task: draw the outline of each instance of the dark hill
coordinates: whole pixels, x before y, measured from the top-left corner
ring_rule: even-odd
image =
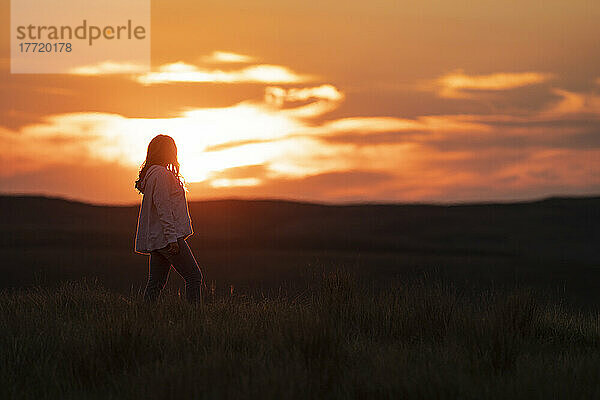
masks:
[[[593,297],[600,278],[600,198],[551,198],[539,201],[503,204],[430,205],[378,204],[348,205],[327,205],[274,200],[223,200],[190,202],[195,234],[189,241],[208,278],[223,284],[275,285],[283,278],[295,277],[309,265],[356,268],[366,277],[377,278],[434,271],[452,279],[501,283],[532,283],[569,290],[579,297]],[[142,286],[146,267],[146,257],[132,253],[138,207],[97,206],[60,199],[24,196],[0,196],[0,250],[3,287],[28,285],[36,280],[46,282],[94,275],[109,286],[121,289]]]

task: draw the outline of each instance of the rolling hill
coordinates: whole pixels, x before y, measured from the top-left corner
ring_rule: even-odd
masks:
[[[224,287],[277,287],[284,280],[300,279],[309,268],[351,268],[365,279],[384,280],[392,276],[437,276],[458,283],[481,283],[497,285],[534,285],[568,293],[572,299],[596,302],[600,297],[596,292],[600,276],[600,198],[553,198],[530,202],[494,204],[428,205],[414,204],[371,204],[329,205],[277,200],[218,200],[189,202],[195,232],[189,242],[208,280]],[[139,206],[100,206],[54,198],[30,196],[0,196],[0,227],[1,287],[21,287],[36,283],[51,284],[62,280],[95,277],[108,287],[123,291],[139,290],[144,284],[147,258],[132,252]],[[171,285],[176,286],[182,282],[172,274]]]

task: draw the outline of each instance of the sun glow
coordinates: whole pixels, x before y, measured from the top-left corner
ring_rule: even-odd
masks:
[[[282,174],[300,176],[315,171],[315,166],[301,166],[299,160],[319,148],[318,139],[296,138],[297,135],[312,135],[307,117],[315,117],[326,111],[323,105],[343,96],[333,87],[318,87],[301,93],[291,92],[294,99],[298,96],[303,99],[310,93],[314,100],[311,104],[285,109],[280,108],[287,99],[281,99],[275,104],[267,102],[244,102],[228,107],[195,109],[184,111],[174,118],[127,118],[120,115],[101,113],[73,113],[50,116],[40,123],[23,127],[22,134],[23,142],[33,139],[36,143],[62,141],[62,154],[69,153],[68,157],[116,162],[131,166],[138,166],[145,157],[146,146],[153,136],[160,133],[171,135],[177,143],[181,172],[186,182],[210,181],[213,187],[250,186],[259,184],[260,180],[254,177],[230,178],[221,174],[228,169],[253,165],[264,165],[269,175],[276,176]],[[287,91],[280,88],[279,93],[285,96]],[[42,156],[51,158],[52,150]],[[38,149],[53,148],[49,146],[37,146]],[[300,115],[294,114],[294,110],[301,110]],[[321,106],[309,108],[312,104]]]
[[[385,196],[413,199],[438,196],[461,185],[468,187],[480,182],[490,164],[494,164],[494,182],[505,182],[513,187],[523,184],[543,184],[553,166],[565,163],[578,166],[580,174],[563,177],[577,183],[588,179],[595,164],[591,161],[580,168],[581,159],[596,157],[594,152],[576,155],[571,151],[547,153],[531,148],[522,150],[523,158],[531,162],[496,164],[494,160],[513,156],[505,141],[540,140],[530,135],[553,135],[556,141],[569,132],[563,127],[554,132],[549,124],[559,118],[575,118],[583,113],[593,119],[600,115],[600,101],[597,95],[553,89],[560,100],[541,110],[526,116],[477,114],[423,115],[407,118],[388,116],[340,116],[328,118],[328,113],[339,109],[347,94],[330,84],[304,87],[277,86],[273,81],[292,81],[305,79],[287,69],[274,69],[256,65],[222,71],[179,62],[165,65],[156,72],[132,74],[133,79],[150,79],[145,83],[192,82],[270,82],[264,88],[264,97],[223,107],[182,109],[177,115],[166,118],[135,118],[118,114],[91,112],[55,114],[15,131],[0,128],[0,146],[11,149],[11,162],[5,163],[0,175],[30,174],[46,165],[73,163],[78,166],[115,165],[134,172],[144,160],[147,144],[156,134],[168,134],[176,140],[182,175],[188,184],[196,183],[206,193],[237,193],[236,189],[258,194],[263,190],[283,190],[302,195],[299,184],[333,197],[360,196],[365,187],[380,187]],[[533,74],[499,74],[477,76],[452,75],[439,84],[453,96],[473,95],[477,91],[492,90],[501,91],[542,82],[550,77]],[[106,64],[77,72],[90,75],[135,71],[135,66]],[[212,56],[215,63],[235,64],[246,60],[241,56],[217,54]],[[465,144],[483,146],[475,153],[464,149]],[[530,122],[544,124],[543,130],[534,126],[521,126]]]
[[[211,186],[216,188],[223,187],[235,187],[254,186],[259,185],[261,181],[256,178],[246,178],[230,179],[222,178],[220,179],[216,179],[211,182]]]

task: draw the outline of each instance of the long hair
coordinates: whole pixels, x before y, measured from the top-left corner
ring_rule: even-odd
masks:
[[[177,148],[175,142],[171,136],[161,134],[154,137],[150,142],[148,146],[146,158],[140,169],[138,178],[135,183],[135,188],[141,193],[145,192],[142,186],[142,182],[149,167],[153,165],[159,165],[164,166],[174,174],[181,186],[185,188],[183,178],[179,172],[180,165],[177,158]]]

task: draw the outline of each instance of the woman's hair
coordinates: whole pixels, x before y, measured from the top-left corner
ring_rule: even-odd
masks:
[[[158,165],[165,166],[169,171],[173,172],[180,184],[184,187],[183,178],[179,172],[180,165],[177,159],[177,148],[175,142],[171,136],[161,134],[154,137],[150,142],[148,146],[146,158],[140,169],[139,176],[135,183],[135,188],[141,193],[145,192],[142,186],[142,182],[149,167],[153,165]]]

